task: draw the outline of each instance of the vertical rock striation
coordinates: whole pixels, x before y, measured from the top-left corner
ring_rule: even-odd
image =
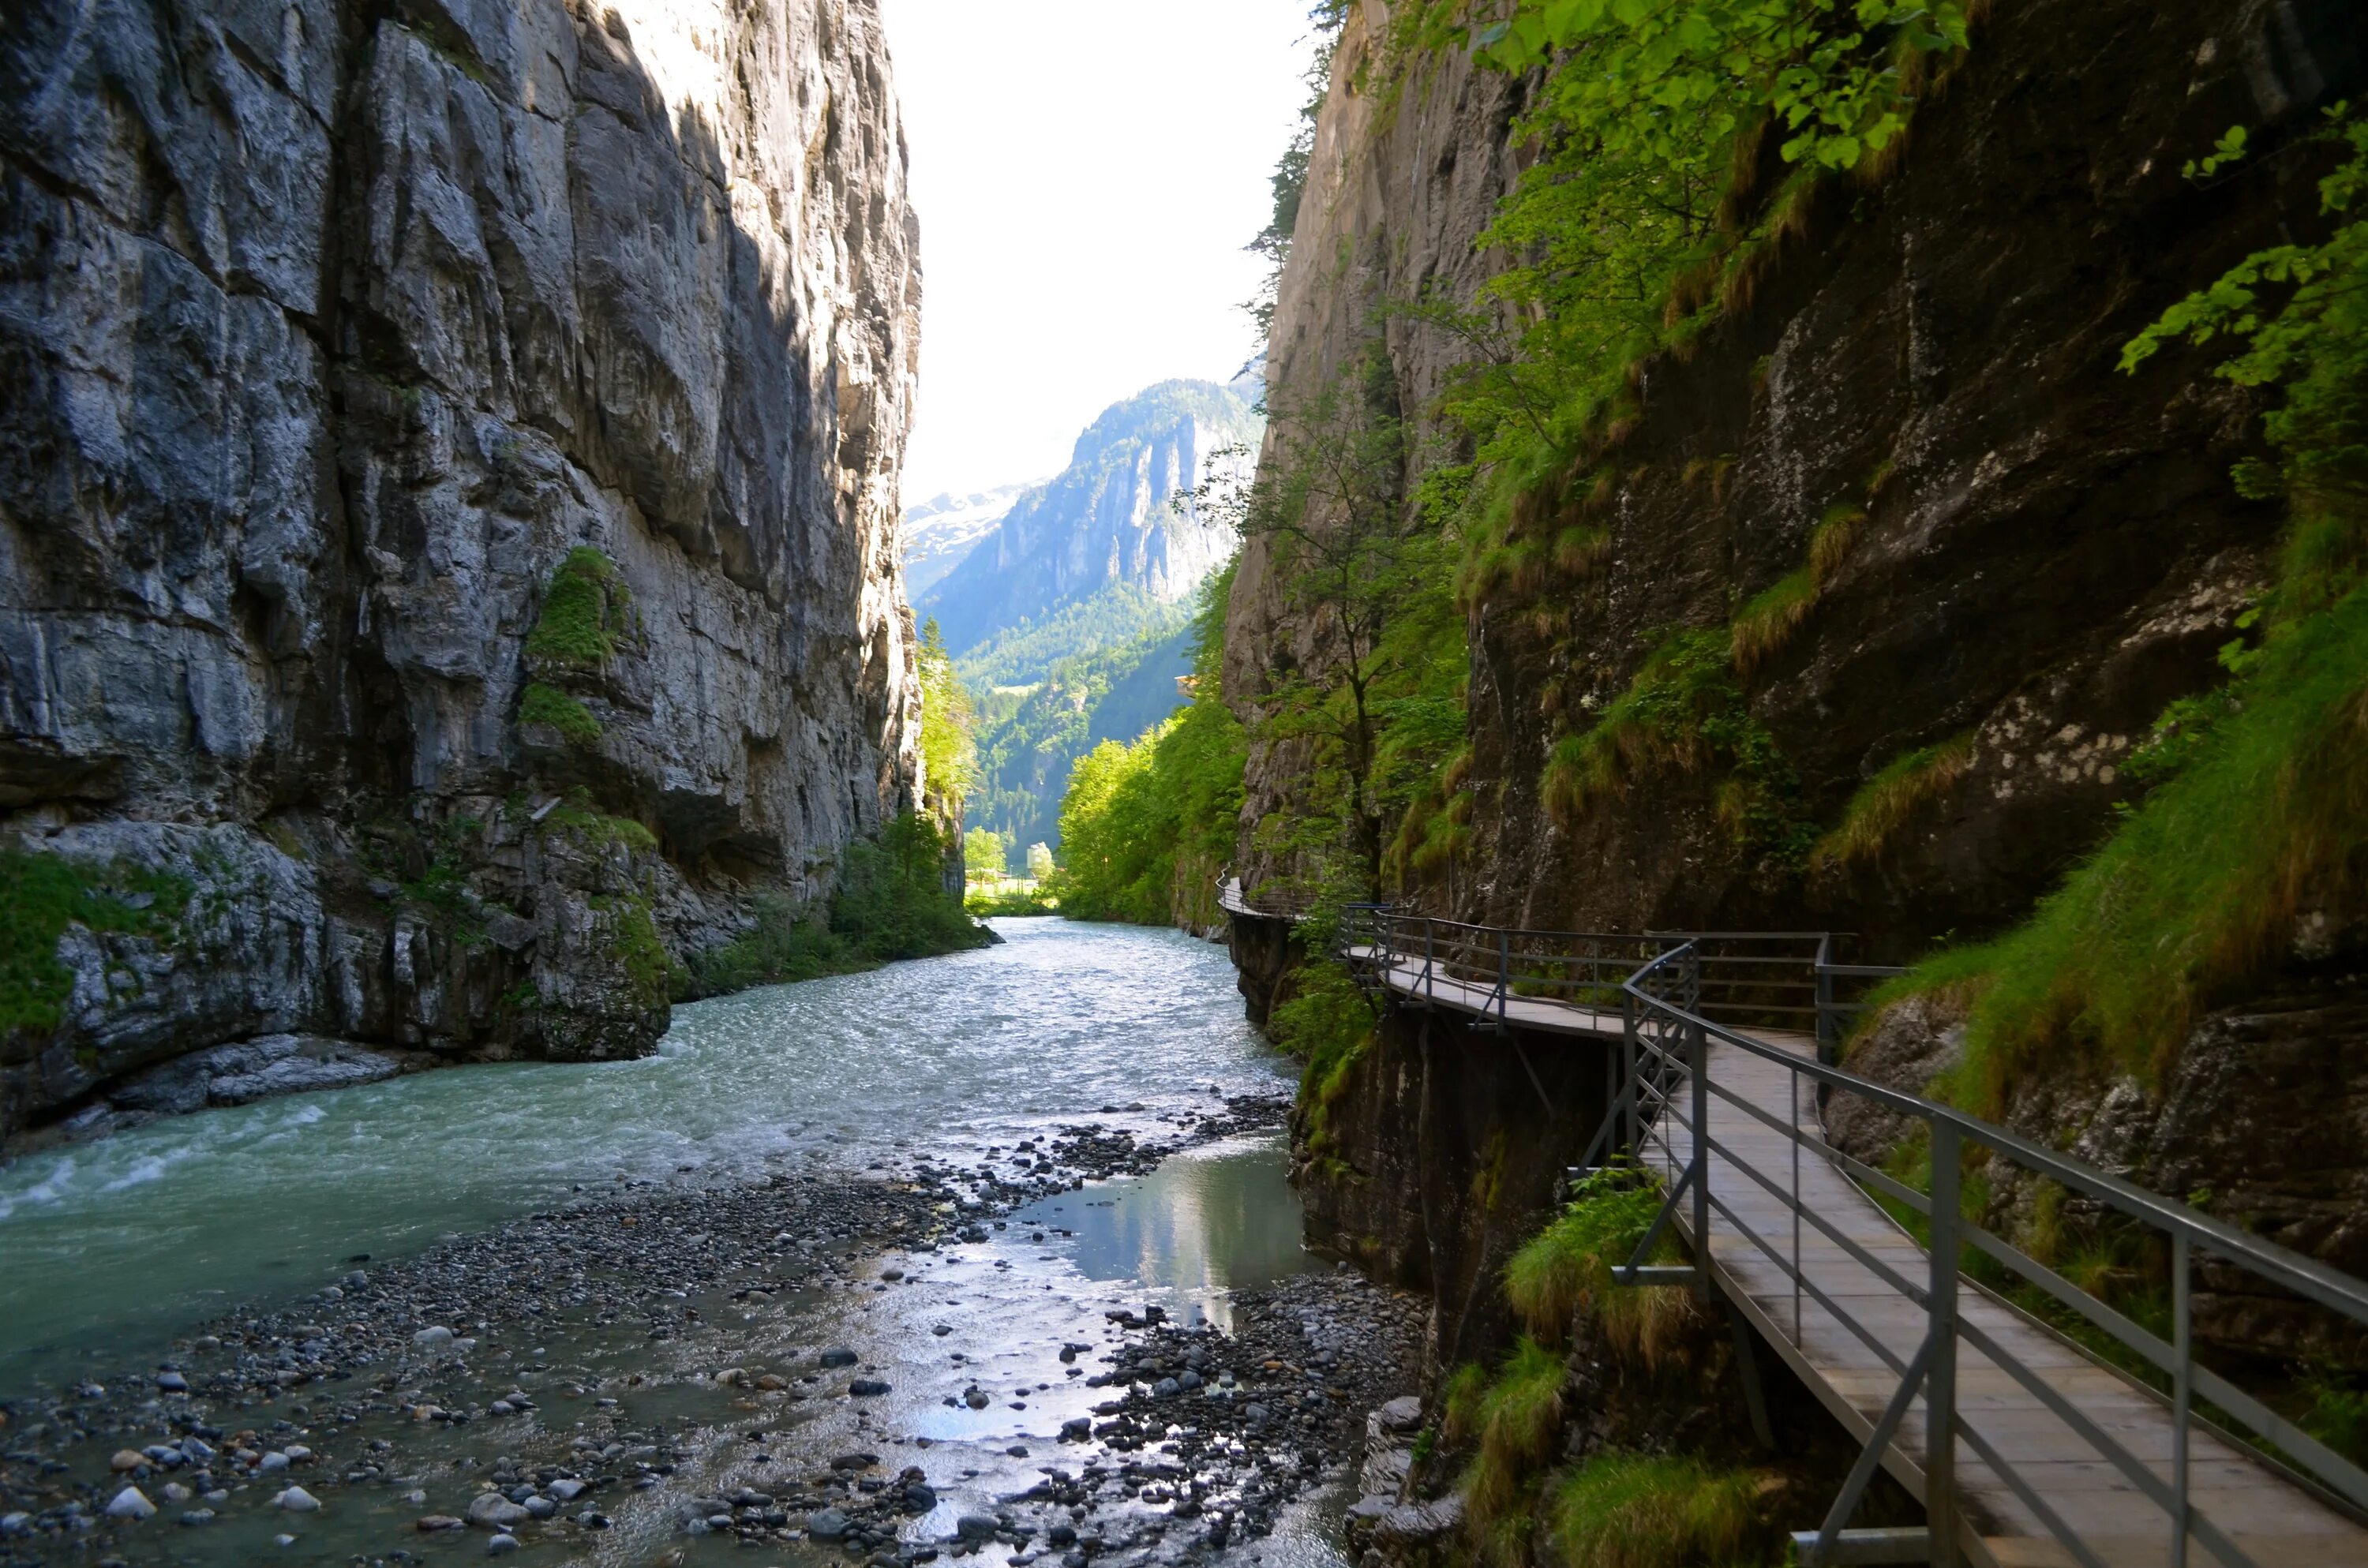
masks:
[[[57,962],[9,994],[0,1135],[74,1104],[133,1069],[193,1048],[291,1029],[468,1056],[637,1054],[663,1032],[671,953],[731,931],[736,892],[755,883],[818,894],[842,846],[918,798],[911,627],[896,560],[897,480],[915,370],[919,280],[888,60],[872,1],[321,0],[188,7],[136,0],[119,7],[30,6],[0,28],[0,787],[13,875],[58,856],[93,907],[148,914],[67,923]]]

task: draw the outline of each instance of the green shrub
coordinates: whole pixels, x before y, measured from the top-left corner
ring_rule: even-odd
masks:
[[[886,961],[946,954],[989,945],[994,934],[966,915],[961,899],[943,889],[948,853],[944,833],[928,817],[908,811],[884,826],[876,841],[849,844],[840,869],[838,889],[825,912],[773,893],[755,900],[756,926],[734,941],[693,956],[685,980],[687,994],[712,995],[762,984],[784,983],[866,970]]]
[[[993,935],[967,916],[959,896],[944,890],[949,851],[941,830],[928,817],[907,811],[884,826],[875,841],[851,843],[843,860],[830,914],[830,927],[866,960],[882,961],[934,955],[989,945]]]
[[[699,994],[720,994],[758,985],[792,983],[868,967],[829,926],[827,921],[784,896],[765,893],[755,900],[756,924],[751,930],[731,943],[694,955],[689,966],[692,991]]]
[[[1546,1503],[1552,1560],[1569,1568],[1728,1568],[1770,1561],[1772,1540],[1757,1506],[1759,1480],[1748,1471],[1715,1470],[1697,1460],[1605,1450],[1554,1483]]]
[[[2368,1393],[2353,1382],[2319,1374],[2305,1375],[2301,1385],[2312,1403],[2300,1419],[2305,1431],[2354,1464],[2368,1464]]]

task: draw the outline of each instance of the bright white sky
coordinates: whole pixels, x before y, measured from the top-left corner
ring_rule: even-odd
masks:
[[[1269,176],[1303,102],[1312,27],[1301,0],[882,0],[912,165],[911,186],[921,225],[923,303],[920,399],[902,490],[905,503],[1053,474],[1066,462],[1076,435],[1108,404],[1173,376],[1229,380],[1255,350],[1249,319],[1235,307],[1254,292],[1263,262],[1242,249],[1270,214]]]

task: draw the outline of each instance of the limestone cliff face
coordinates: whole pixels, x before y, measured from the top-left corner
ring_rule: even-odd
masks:
[[[145,931],[65,937],[71,991],[49,1019],[9,1034],[0,1133],[76,1103],[136,1067],[194,1047],[289,1029],[475,1055],[613,1056],[646,1051],[664,1028],[667,953],[729,932],[735,892],[755,882],[819,892],[842,846],[917,797],[910,622],[896,561],[897,487],[918,332],[916,242],[886,53],[872,1],[319,0],[186,7],[138,1],[110,9],[19,7],[0,30],[0,810],[25,851],[69,857],[97,896],[164,903]]]
[[[2180,178],[2180,165],[2234,123],[2271,138],[2360,85],[2364,28],[2356,8],[2277,0],[1998,0],[1944,90],[1918,105],[1905,159],[1880,181],[1830,181],[1806,228],[1690,356],[1643,367],[1639,416],[1612,453],[1603,561],[1531,597],[1471,605],[1469,714],[1474,842],[1451,869],[1406,892],[1438,913],[1543,929],[1834,929],[1861,933],[1857,957],[1903,961],[1945,933],[1985,934],[2018,919],[2112,822],[2119,766],[2168,701],[2216,682],[2215,653],[2267,571],[2283,513],[2237,496],[2227,472],[2257,436],[2256,404],[2210,374],[2210,351],[2118,374],[2120,347],[2167,305],[2316,211],[2312,176],[2272,160],[2206,187]],[[1438,286],[1463,301],[1501,262],[1473,248],[1522,155],[1508,131],[1527,87],[1450,57],[1425,62],[1387,110],[1359,89],[1379,78],[1386,6],[1364,4],[1344,30],[1269,350],[1275,382],[1305,392],[1347,363],[1384,302]],[[1879,856],[1821,870],[1775,858],[1721,818],[1716,772],[1668,768],[1569,815],[1547,811],[1538,783],[1554,744],[1618,697],[1670,628],[1724,628],[1738,605],[1803,564],[1813,529],[1839,508],[1861,514],[1854,542],[1793,635],[1744,677],[1746,701],[1797,781],[1788,810],[1829,827],[1859,785],[1909,751],[1955,740],[1962,765]],[[1392,1057],[1338,1133],[1350,1170],[1322,1200],[1357,1244],[1396,1256],[1412,1206],[1391,1199],[1393,1132],[1437,1113],[1418,1072]],[[1246,550],[1228,618],[1228,694],[1247,702],[1272,663],[1323,657],[1320,633],[1292,618],[1256,540]],[[1383,327],[1401,410],[1419,428],[1462,346],[1401,313]],[[1252,751],[1239,869],[1248,881],[1290,869],[1262,861],[1248,824],[1292,807],[1304,760],[1281,748]],[[2157,1163],[2193,1183],[2226,1153]],[[1528,1189],[1543,1204],[1556,1150]]]

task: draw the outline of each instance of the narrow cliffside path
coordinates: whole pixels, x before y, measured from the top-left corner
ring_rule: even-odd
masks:
[[[1425,952],[1424,938],[1387,935],[1349,946],[1344,956],[1394,1003],[1611,1048],[1648,1064],[1637,1084],[1638,1157],[1663,1173],[1673,1223],[1720,1293],[1858,1440],[1876,1437],[1874,1460],[1914,1494],[1928,1497],[1930,1396],[1916,1392],[1932,1328],[1930,1254],[1882,1208],[1824,1141],[1817,1087],[1849,1076],[1819,1066],[1813,1037],[1774,1029],[1711,1028],[1697,1038],[1708,1073],[1699,1092],[1682,1074],[1691,1048],[1681,1035],[1653,1036],[1654,997],[1630,985],[1629,1011],[1513,993],[1526,982],[1515,964],[1485,974]],[[1948,1293],[1956,1440],[1951,1458],[1960,1549],[1970,1562],[2008,1568],[2207,1562],[2321,1565],[2368,1563],[2368,1528],[2311,1483],[2179,1409],[2210,1376],[2190,1366],[2170,1399],[2089,1354],[2063,1334],[1978,1284],[1957,1278]],[[2181,1508],[2190,1519],[2183,1556],[2174,1551],[2171,1517]],[[1708,1127],[1707,1156],[1696,1168],[1696,1125]],[[1995,1257],[2011,1249],[1986,1236],[1973,1243]],[[1707,1187],[1701,1202],[1688,1189],[1690,1172]],[[1616,1098],[1611,1126],[1628,1105]]]

